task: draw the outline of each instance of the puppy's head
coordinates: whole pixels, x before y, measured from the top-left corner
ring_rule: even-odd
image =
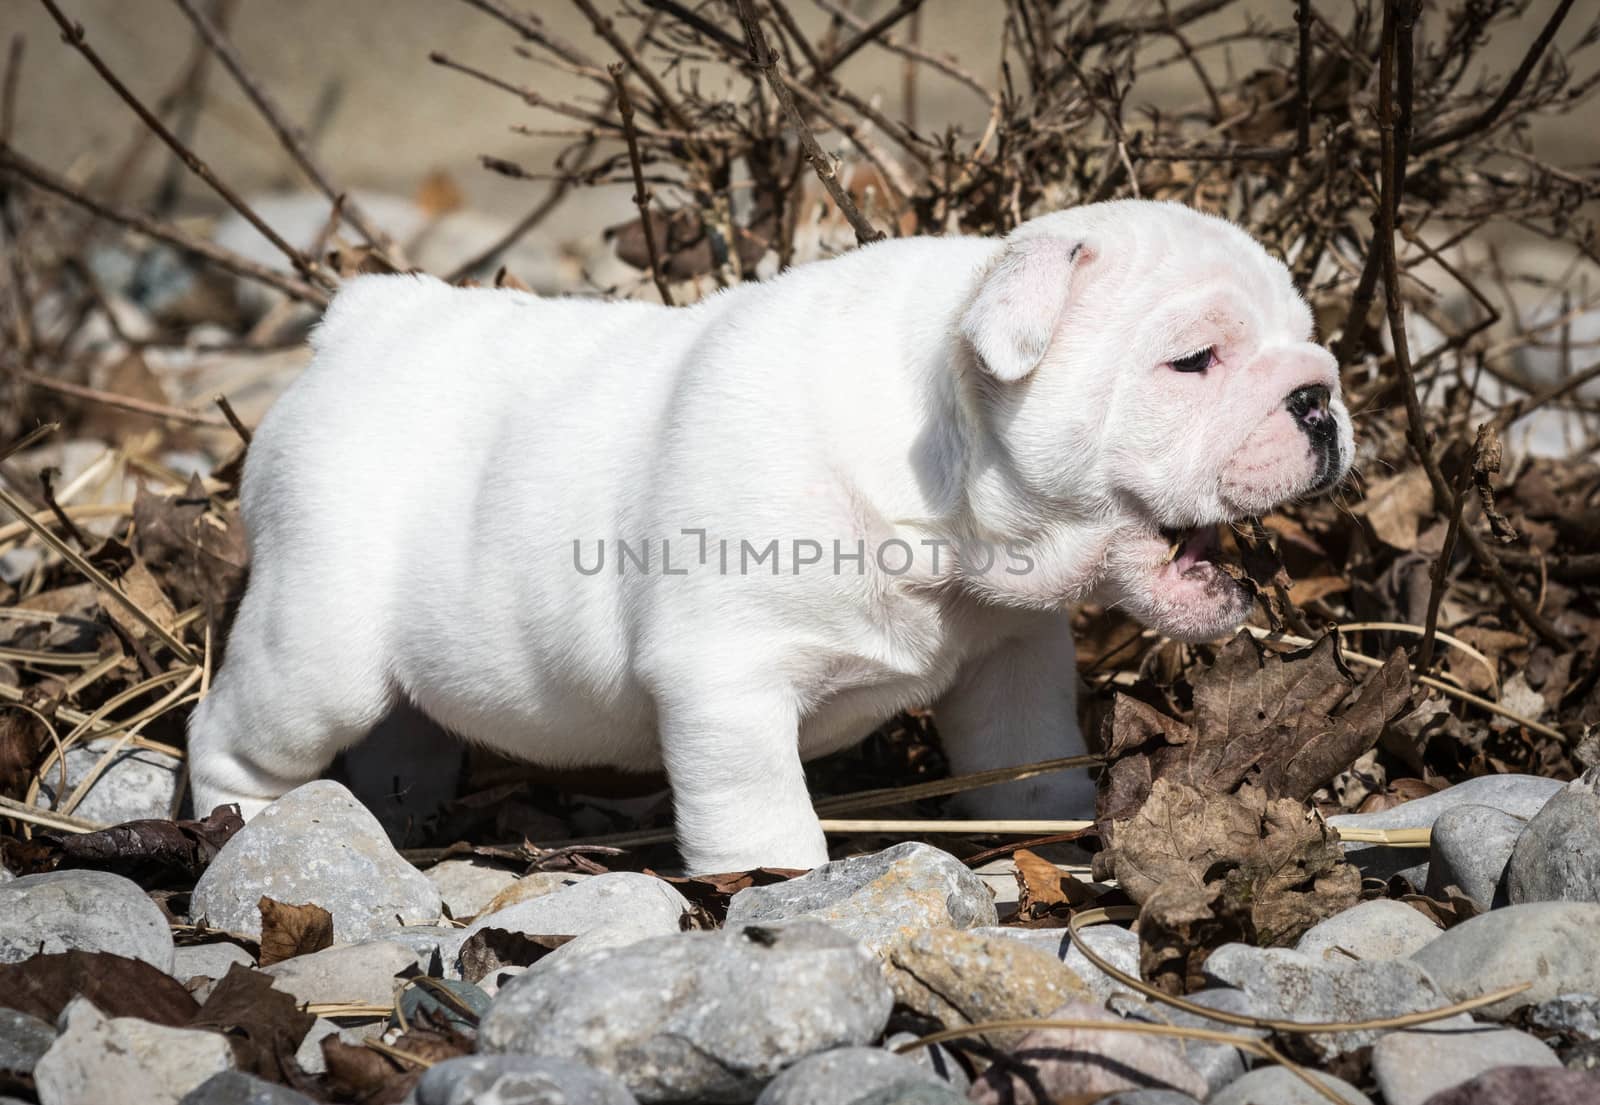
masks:
[[[1249,596],[1217,563],[1217,527],[1266,512],[1286,500],[1324,491],[1344,477],[1353,456],[1353,436],[1334,358],[1312,339],[1312,317],[1283,266],[1240,228],[1167,202],[1119,201],[1045,216],[1018,227],[982,279],[960,326],[974,353],[986,421],[1007,484],[1020,489],[1029,524],[1042,532],[1064,524],[1116,530],[1099,578],[1100,592],[1161,632],[1182,639],[1210,639],[1236,626],[1248,612]]]

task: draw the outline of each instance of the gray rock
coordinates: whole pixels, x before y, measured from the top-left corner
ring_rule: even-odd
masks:
[[[1600,904],[1572,902],[1543,902],[1508,906],[1485,913],[1451,928],[1411,956],[1411,960],[1425,969],[1453,1002],[1528,980],[1533,984],[1530,989],[1477,1011],[1478,1016],[1500,1020],[1515,1010],[1568,992],[1600,993]]]
[[[970,1085],[970,1078],[966,1070],[948,1048],[940,1044],[924,1045],[902,1054],[898,1049],[917,1040],[919,1036],[915,1033],[902,1031],[885,1038],[882,1044],[884,1049],[911,1061],[930,1074],[940,1083],[947,1084],[954,1090],[960,1090],[963,1096]]]
[[[300,1004],[346,1002],[387,1005],[393,1001],[397,974],[416,965],[415,954],[404,945],[385,940],[378,940],[356,945],[339,945],[279,962],[263,969],[273,980],[273,988],[292,994]]]
[[[968,1097],[948,1087],[929,1083],[911,1082],[907,1083],[896,1083],[880,1088],[852,1101],[849,1105],[967,1105]]]
[[[403,945],[410,948],[422,973],[432,976],[457,977],[456,967],[459,950],[465,936],[465,929],[447,925],[413,925],[384,932],[379,939]]]
[[[1122,1091],[1096,1100],[1092,1105],[1198,1105],[1197,1099],[1175,1091],[1146,1089],[1148,1090]]]
[[[129,745],[117,750],[106,768],[96,778],[72,812],[76,816],[110,825],[141,819],[167,819],[173,817],[183,762],[165,753]],[[48,807],[67,798],[118,743],[118,738],[104,737],[71,747],[66,753],[67,783],[65,790],[57,794],[60,778],[59,767],[41,779],[38,805]]]
[[[530,935],[578,935],[604,925],[614,933],[632,932],[635,940],[678,932],[691,905],[673,886],[663,880],[632,871],[601,874],[479,917],[464,932],[463,941],[488,927]]]
[[[219,1032],[173,1028],[131,1017],[106,1018],[84,998],[74,998],[61,1013],[62,1033],[35,1065],[34,1077],[41,1105],[83,1105],[110,1100],[136,1102],[142,1105],[175,1105],[188,1092],[213,1075],[233,1068],[233,1055],[226,1037]],[[108,1087],[116,1088],[108,1098]]]
[[[213,1076],[185,1095],[179,1105],[315,1105],[313,1100],[286,1086],[269,1082],[239,1071],[226,1071]]]
[[[1437,1095],[1427,1105],[1591,1105],[1600,1100],[1600,1074],[1543,1067],[1498,1067]]]
[[[1063,929],[1026,929],[1002,927],[987,927],[973,931],[986,936],[999,936],[1022,941],[1052,953],[1079,977],[1097,999],[1103,1002],[1116,992],[1132,992],[1093,965]],[[1137,934],[1115,925],[1103,924],[1082,928],[1078,937],[1098,955],[1123,972],[1135,977],[1139,976],[1139,940]]]
[[[311,1074],[321,1074],[326,1072],[326,1065],[320,1042],[327,1036],[341,1034],[340,1026],[333,1021],[318,1017],[306,1034],[296,1051],[295,1060],[302,1069]]]
[[[1331,826],[1392,829],[1407,828],[1430,828],[1446,809],[1468,804],[1488,806],[1525,819],[1532,818],[1565,783],[1538,776],[1515,774],[1501,774],[1472,778],[1432,794],[1373,813],[1333,815],[1327,819]]]
[[[1600,1041],[1600,995],[1592,993],[1572,993],[1560,995],[1537,1004],[1528,1013],[1529,1023],[1538,1028],[1559,1033],[1569,1041]]]
[[[26,1075],[31,1073],[38,1060],[54,1042],[57,1034],[51,1025],[32,1016],[0,1006],[0,1071],[14,1075]]]
[[[38,953],[58,953],[70,950],[101,951],[142,960],[170,973],[174,960],[174,944],[165,916],[135,882],[111,873],[83,870],[70,870],[27,876],[0,885],[0,962],[17,962]]]
[[[1526,819],[1487,806],[1463,805],[1444,811],[1433,824],[1431,838],[1429,872],[1424,889],[1429,896],[1441,897],[1446,887],[1453,885],[1486,909],[1496,903],[1498,887],[1519,835],[1527,824]]]
[[[335,940],[354,944],[406,924],[431,924],[441,916],[439,892],[428,879],[399,856],[375,818],[340,784],[322,779],[297,788],[265,808],[225,845],[199,880],[191,898],[191,914],[218,928],[255,937],[260,935],[259,899],[264,896],[289,904],[315,903],[332,913]]]
[[[910,1059],[875,1048],[857,1047],[836,1049],[807,1057],[782,1072],[766,1086],[756,1100],[756,1105],[851,1105],[860,1097],[885,1087],[923,1084],[943,1086],[939,1079]]]
[[[985,1021],[1040,1017],[1068,1002],[1091,996],[1082,981],[1051,952],[1006,938],[953,929],[932,929],[910,935],[883,950],[896,1002],[949,1027]],[[1015,1032],[988,1035],[990,1041],[1002,1045]]]
[[[1172,1040],[1181,1049],[1187,1061],[1204,1079],[1212,1092],[1233,1082],[1244,1073],[1246,1066],[1244,1053],[1233,1045],[1192,1040]],[[1235,1034],[1264,1038],[1267,1031],[1223,1024],[1213,1019],[1155,1002],[1141,1003],[1136,1006],[1117,1010],[1132,1019],[1175,1026],[1225,1030]],[[1260,1003],[1243,990],[1227,987],[1204,989],[1186,996],[1187,1000],[1212,1009],[1249,1016],[1267,1016]]]
[[[1460,1015],[1449,1020],[1385,1034],[1374,1046],[1371,1055],[1372,1070],[1386,1105],[1421,1105],[1435,1094],[1469,1080],[1483,1072],[1498,1066],[1562,1066],[1554,1051],[1532,1035],[1516,1030],[1475,1024],[1468,1015]]]
[[[796,923],[777,930],[742,925],[717,932],[688,932],[565,957],[549,967],[517,976],[501,992],[479,1030],[479,1051],[574,1058],[621,1077],[643,1102],[696,1099],[712,1102],[749,1100],[782,1068],[808,1054],[830,1048],[868,1044],[882,1032],[893,1000],[879,963],[861,944],[824,925]]]
[[[218,979],[225,977],[230,967],[235,964],[253,968],[256,963],[254,957],[237,945],[225,942],[179,947],[175,949],[171,976],[184,983],[195,977]]]
[[[1521,818],[1531,818],[1563,784],[1558,781],[1530,775],[1506,774],[1473,778],[1435,793],[1375,813],[1334,815],[1327,822],[1334,827],[1379,828],[1430,828],[1445,810],[1467,804],[1488,806]],[[1368,875],[1385,879],[1399,873],[1418,887],[1425,885],[1429,864],[1419,861],[1416,849],[1386,847],[1382,845],[1351,843],[1343,846],[1348,859]]]
[[[1251,1071],[1207,1099],[1207,1105],[1328,1105],[1327,1099],[1286,1068],[1279,1066],[1268,1066]],[[1354,1086],[1332,1075],[1311,1070],[1310,1075],[1350,1105],[1371,1105],[1370,1099]]]
[[[1361,1021],[1435,1009],[1452,1001],[1422,967],[1410,959],[1370,961],[1333,965],[1294,950],[1275,948],[1262,949],[1231,942],[1213,951],[1202,967],[1210,979],[1245,990],[1260,1006],[1264,1016],[1307,1023]],[[1373,1031],[1311,1034],[1305,1038],[1325,1060],[1373,1043],[1378,1035]]]
[[[481,860],[461,858],[445,860],[424,872],[439,892],[445,908],[450,917],[460,920],[471,918],[484,908],[500,893],[518,880],[517,872]]]
[[[1183,1059],[1179,1050],[1168,1041],[1152,1035],[1086,1028],[1039,1028],[1028,1032],[1010,1051],[1012,1058],[1030,1067],[1039,1084],[1051,1098],[1149,1088],[1176,1090],[1195,1098],[1206,1094],[1206,1081]],[[1011,1071],[993,1065],[975,1083],[968,1099],[979,1105],[1005,1105],[1034,1099],[1026,1083]],[[1048,1018],[1116,1022],[1120,1019],[1091,1003],[1073,1002],[1051,1012]]]
[[[416,1087],[416,1105],[636,1105],[636,1100],[623,1083],[611,1075],[568,1059],[510,1055],[475,1055],[446,1060],[428,1070]]]
[[[1560,791],[1531,820],[1518,839],[1506,869],[1506,890],[1511,903],[1566,901],[1600,903],[1600,767],[1591,768]]]
[[[981,880],[952,855],[924,844],[910,841],[873,854],[830,862],[797,879],[741,890],[731,900],[726,923],[731,927],[804,919],[824,921],[878,951],[908,934],[931,928],[972,928],[997,925],[998,918],[991,894]]]
[[[1296,945],[1297,950],[1315,959],[1342,965],[1359,960],[1381,960],[1403,958],[1427,944],[1442,931],[1438,925],[1407,904],[1389,899],[1375,899],[1358,904],[1322,921],[1305,932]]]
[[[6,883],[12,880],[17,876],[3,865],[0,865],[0,884]]]

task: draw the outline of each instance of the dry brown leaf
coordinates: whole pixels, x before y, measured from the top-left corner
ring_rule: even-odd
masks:
[[[331,947],[334,941],[332,916],[326,909],[314,904],[285,904],[264,896],[257,902],[261,917],[260,963],[262,967]]]
[[[510,930],[487,927],[479,930],[463,943],[459,952],[462,975],[467,981],[476,982],[505,966],[530,966],[557,948],[571,941],[572,935],[531,935]]]
[[[1379,540],[1396,549],[1407,551],[1414,549],[1422,520],[1433,513],[1433,490],[1426,472],[1419,466],[1374,482],[1368,488],[1365,499],[1351,508],[1353,513],[1366,518]]]
[[[1027,849],[1019,849],[1011,853],[1019,889],[1018,916],[1026,920],[1035,920],[1050,914],[1065,915],[1073,908],[1096,901],[1096,896],[1083,882],[1048,860]]]

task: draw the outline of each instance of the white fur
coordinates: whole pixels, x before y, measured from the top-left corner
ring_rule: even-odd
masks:
[[[1224,521],[1266,509],[1314,482],[1316,458],[1283,404],[1296,387],[1339,380],[1284,269],[1238,228],[1174,205],[1124,200],[1041,217],[1002,239],[889,240],[679,309],[452,288],[423,276],[364,277],[346,284],[315,335],[316,361],[269,412],[252,444],[242,496],[253,570],[216,685],[191,722],[191,767],[197,809],[236,800],[247,813],[321,771],[404,698],[460,736],[542,764],[667,770],[684,861],[695,871],[814,866],[828,855],[802,779],[801,761],[855,743],[899,708],[932,705],[954,769],[961,772],[1080,752],[1068,605],[1094,594],[1179,637],[1216,636],[1243,616],[1236,596],[1205,593],[1165,568],[1158,528]],[[1000,816],[1076,816],[1093,802],[1089,778],[1072,772],[982,793],[978,806]],[[1204,375],[1176,373],[1165,361],[1216,343],[1222,363]],[[1335,400],[1345,465],[1350,453],[1349,417]],[[751,559],[776,539],[778,564]]]

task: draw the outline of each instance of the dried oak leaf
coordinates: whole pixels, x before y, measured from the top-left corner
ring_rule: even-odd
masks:
[[[217,1030],[228,1038],[238,1068],[272,1081],[296,1085],[302,1080],[294,1054],[317,1017],[301,1009],[293,995],[273,988],[271,976],[234,963],[189,1022],[187,1027]]]
[[[332,916],[330,912],[315,904],[286,904],[264,896],[257,901],[261,919],[260,966],[265,967],[288,959],[326,949],[334,944]]]
[[[467,981],[476,982],[505,966],[529,966],[574,938],[570,935],[531,935],[505,929],[482,928],[463,943],[459,952],[462,975]]]
[[[1097,897],[1083,882],[1046,859],[1027,849],[1017,849],[1012,855],[1019,892],[1018,916],[1025,920],[1036,920],[1049,915],[1066,916],[1074,908],[1094,902]]]
[[[134,1017],[171,1027],[186,1026],[200,1007],[180,982],[148,963],[105,952],[73,950],[64,953],[34,956],[26,960],[0,966],[0,1005],[53,1023],[72,998],[82,995],[107,1017]]]
[[[163,497],[152,494],[141,487],[133,501],[134,550],[156,575],[175,604],[182,609],[203,602],[210,616],[217,617],[243,586],[248,559],[243,526],[235,511],[214,509],[202,485],[196,477],[180,495]]]
[[[1398,652],[1360,684],[1339,659],[1336,637],[1329,633],[1308,650],[1286,654],[1271,652],[1248,634],[1239,634],[1220,651],[1214,664],[1194,680],[1194,710],[1188,725],[1126,696],[1118,696],[1105,745],[1110,763],[1097,814],[1103,838],[1115,845],[1115,823],[1133,815],[1149,797],[1152,783],[1160,777],[1180,781],[1208,793],[1232,793],[1248,780],[1261,786],[1271,798],[1288,797],[1302,802],[1377,743],[1385,725],[1409,705],[1409,677],[1404,655]],[[1356,704],[1336,717],[1332,711],[1359,685]]]
[[[194,820],[135,820],[90,833],[53,836],[49,839],[60,850],[60,868],[89,868],[117,873],[148,887],[176,880],[193,883],[220,850],[244,824],[237,806],[219,807],[205,818]]]
[[[361,1105],[393,1105],[406,1099],[423,1072],[382,1054],[373,1048],[344,1044],[335,1033],[320,1041],[326,1068],[325,1085],[335,1100],[357,1102]]]
[[[1140,905],[1141,969],[1146,979],[1171,993],[1187,992],[1202,984],[1199,967],[1212,948],[1232,939],[1272,945],[1289,942],[1317,922],[1356,903],[1360,894],[1360,874],[1345,861],[1336,840],[1321,820],[1296,799],[1269,799],[1261,788],[1246,786],[1237,794],[1208,793],[1182,783],[1159,778],[1139,814],[1117,825],[1115,873],[1123,889]]]

